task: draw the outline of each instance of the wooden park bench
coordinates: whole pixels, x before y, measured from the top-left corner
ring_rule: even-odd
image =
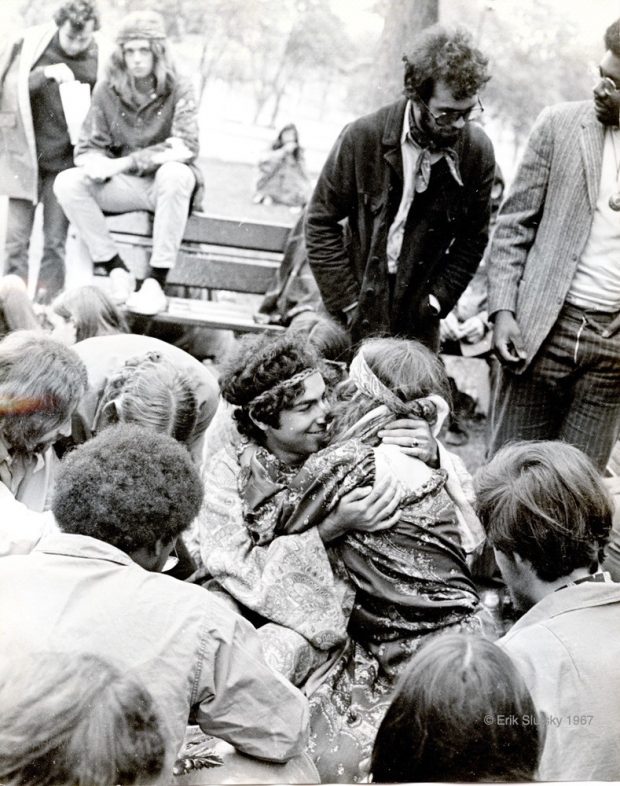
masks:
[[[184,289],[184,297],[170,297],[167,311],[149,319],[157,323],[172,323],[234,330],[241,332],[263,331],[266,326],[252,319],[257,308],[240,298],[224,294],[262,295],[267,291],[280,264],[290,230],[290,226],[224,218],[202,213],[193,213],[189,218],[176,264],[168,276],[167,283]],[[146,212],[132,212],[107,217],[108,226],[121,249],[120,254],[137,272],[144,269],[150,253],[152,238],[152,215]]]

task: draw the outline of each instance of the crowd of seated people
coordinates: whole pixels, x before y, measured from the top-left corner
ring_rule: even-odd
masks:
[[[4,451],[0,479],[0,591],[2,595],[0,665],[16,678],[38,658],[84,657],[86,666],[74,665],[72,685],[58,677],[58,702],[67,701],[96,659],[104,661],[99,674],[128,675],[128,696],[150,696],[137,702],[153,723],[139,720],[125,701],[101,699],[101,715],[88,716],[95,702],[78,704],[62,730],[44,720],[54,691],[34,681],[26,693],[0,685],[0,715],[11,728],[17,712],[34,739],[49,734],[48,753],[64,734],[86,746],[103,783],[159,782],[228,767],[240,781],[253,765],[265,781],[326,782],[386,781],[569,778],[573,772],[605,778],[619,765],[612,728],[615,645],[593,646],[614,616],[620,593],[601,564],[615,542],[609,495],[588,458],[564,443],[526,443],[507,447],[479,472],[475,487],[463,464],[436,439],[449,408],[445,371],[435,356],[416,341],[369,338],[348,362],[338,331],[312,323],[273,336],[266,333],[239,340],[216,381],[214,373],[176,347],[129,333],[95,336],[69,346],[44,328],[11,331],[0,343],[0,438]],[[499,642],[470,571],[471,557],[487,537],[508,587],[524,616]],[[2,763],[7,783],[33,783],[43,759],[14,748]],[[117,737],[114,754],[124,761],[112,776],[100,758]],[[190,722],[202,741],[196,749],[183,742]],[[605,674],[600,696],[582,674]],[[91,742],[92,726],[123,730]],[[59,767],[78,767],[65,742]],[[582,719],[567,731],[548,719]],[[188,566],[181,575],[168,570],[179,556]],[[571,654],[561,661],[556,635]],[[565,663],[559,672],[547,668],[550,659]]]
[[[58,175],[56,189],[61,205],[81,232],[97,267],[112,278],[111,295],[94,285],[59,292],[46,307],[31,302],[21,277],[0,278],[0,782],[9,786],[113,786],[124,784],[459,782],[614,779],[620,771],[620,749],[617,744],[620,638],[615,636],[616,614],[620,612],[620,531],[609,492],[589,458],[564,442],[522,442],[505,446],[473,476],[440,439],[452,405],[446,372],[437,355],[413,339],[369,337],[353,348],[344,327],[318,311],[300,310],[284,332],[265,331],[236,340],[220,368],[214,370],[171,343],[131,332],[119,303],[132,298],[137,312],[155,313],[180,240],[179,229],[198,193],[196,106],[170,60],[163,23],[157,13],[138,11],[121,21],[112,59],[78,143],[77,166]],[[146,280],[139,291],[105,228],[103,213],[121,198],[124,209],[147,208],[155,212],[154,251]],[[492,551],[519,618],[505,633],[484,605],[472,566],[483,550]],[[119,104],[134,118],[148,106],[149,131],[139,144],[132,122],[113,123]]]

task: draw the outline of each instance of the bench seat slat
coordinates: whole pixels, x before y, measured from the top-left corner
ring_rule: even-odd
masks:
[[[266,326],[256,323],[246,309],[227,303],[169,297],[168,302],[168,310],[149,319],[159,323],[165,323],[182,324],[212,328],[233,330],[241,332],[263,332]],[[278,326],[268,326],[277,331],[283,330]]]

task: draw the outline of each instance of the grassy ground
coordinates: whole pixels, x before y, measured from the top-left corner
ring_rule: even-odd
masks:
[[[255,167],[245,163],[224,161],[213,159],[200,159],[199,163],[204,174],[205,182],[205,191],[204,208],[206,212],[225,217],[245,218],[270,223],[294,224],[297,218],[297,214],[292,213],[288,207],[275,205],[269,206],[253,204],[252,200],[257,172]]]

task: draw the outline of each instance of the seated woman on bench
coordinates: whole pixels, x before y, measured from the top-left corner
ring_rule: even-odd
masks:
[[[129,14],[122,21],[116,38],[117,46],[109,60],[105,79],[96,86],[75,154],[76,167],[62,172],[55,181],[54,191],[66,215],[78,231],[94,262],[95,272],[107,274],[111,281],[111,294],[117,304],[125,303],[134,312],[151,316],[166,309],[166,300],[163,289],[169,269],[174,266],[190,209],[198,203],[196,196],[203,179],[194,163],[199,147],[197,108],[191,85],[177,75],[168,51],[163,18],[155,12],[140,11]],[[154,213],[152,256],[146,278],[139,290],[134,293],[135,281],[119,254],[106,225],[104,213],[120,213],[134,210],[146,210]]]

